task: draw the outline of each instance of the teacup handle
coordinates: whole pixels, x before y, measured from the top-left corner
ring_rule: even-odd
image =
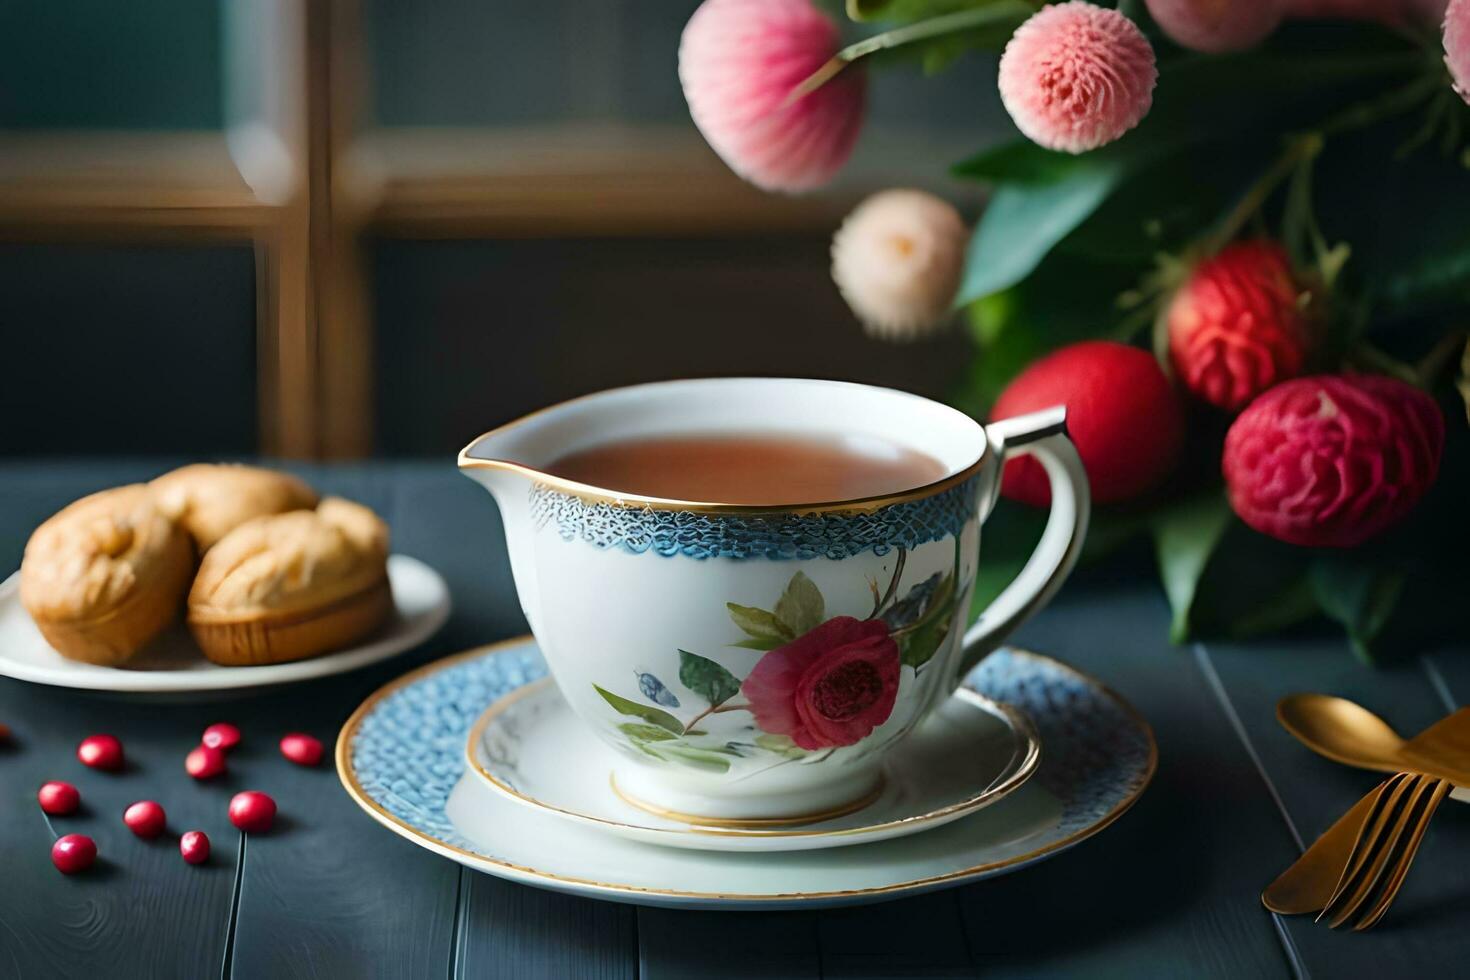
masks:
[[[990,447],[1002,468],[1008,458],[1031,454],[1042,464],[1050,483],[1051,511],[1038,545],[1019,574],[982,613],[964,636],[955,685],[987,654],[997,648],[1022,623],[1049,601],[1067,578],[1081,551],[1089,520],[1091,503],[1089,483],[1077,450],[1067,434],[1065,406],[1053,408],[988,424],[985,428]],[[989,497],[982,502],[982,519],[987,516],[999,492],[1000,469]],[[981,561],[984,553],[982,534]]]

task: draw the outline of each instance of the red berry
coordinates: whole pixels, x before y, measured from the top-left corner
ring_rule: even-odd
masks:
[[[138,837],[148,839],[155,838],[164,831],[166,824],[166,815],[162,806],[155,801],[140,801],[129,805],[123,815],[123,820],[127,827]]]
[[[303,766],[316,766],[323,757],[323,746],[319,739],[304,733],[289,733],[280,740],[280,751],[290,761]]]
[[[118,771],[124,767],[124,753],[122,744],[115,736],[103,734],[86,737],[78,746],[77,757],[84,764],[92,768],[110,771]]]
[[[179,848],[184,861],[190,864],[201,864],[208,860],[210,853],[210,840],[203,831],[188,831],[180,836]]]
[[[1239,410],[1260,392],[1301,372],[1310,343],[1310,324],[1299,303],[1302,287],[1295,281],[1286,251],[1272,241],[1249,241],[1232,244],[1196,267],[1188,281],[1175,294],[1166,313],[1170,358],[1181,383],[1199,399],[1229,411]]]
[[[41,786],[37,795],[40,806],[47,815],[62,816],[74,813],[80,805],[80,794],[76,787],[69,783],[58,781],[50,781]]]
[[[1156,486],[1170,473],[1183,443],[1185,422],[1180,402],[1154,357],[1143,350],[1116,342],[1090,341],[1066,346],[1036,361],[1010,383],[994,405],[992,420],[1004,419],[1063,404],[1067,407],[1067,427],[1088,475],[1093,499],[1100,504],[1133,499]],[[1008,497],[1037,507],[1050,503],[1050,486],[1040,462],[1026,455],[1007,462],[1001,491]]]
[[[222,749],[201,745],[191,750],[186,757],[185,769],[193,778],[202,780],[218,776],[226,771],[226,756]]]
[[[53,863],[62,873],[69,875],[83,871],[92,866],[97,856],[97,849],[94,841],[88,836],[77,834],[68,834],[59,838],[52,847],[51,856]]]
[[[231,749],[239,744],[241,740],[241,733],[238,727],[229,723],[222,722],[213,724],[206,728],[200,742],[205,746],[225,750]]]
[[[1318,376],[1298,379],[1274,387],[1253,401],[1233,423],[1225,439],[1222,467],[1232,508],[1251,528],[1289,543],[1307,546],[1352,547],[1373,536],[1408,514],[1435,480],[1444,444],[1445,422],[1432,397],[1407,383],[1381,376]]]
[[[8,725],[0,722],[0,746],[6,745],[10,742],[12,735],[11,730]]]
[[[238,793],[232,798],[228,808],[229,818],[232,824],[244,832],[257,833],[268,831],[271,827],[276,814],[276,805],[273,799],[265,793],[251,790]]]

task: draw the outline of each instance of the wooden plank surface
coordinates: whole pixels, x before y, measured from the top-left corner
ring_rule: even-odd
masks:
[[[330,770],[292,767],[274,749],[279,734],[300,728],[330,741],[344,716],[379,684],[430,658],[524,631],[492,503],[447,463],[302,469],[324,491],[346,494],[380,509],[393,525],[396,549],[428,560],[448,578],[457,608],[446,630],[425,648],[374,669],[247,698],[159,704],[0,681],[0,718],[17,730],[18,745],[0,754],[0,976],[321,977],[809,977],[1452,975],[1470,947],[1463,934],[1470,898],[1462,857],[1470,847],[1470,807],[1445,803],[1396,909],[1381,928],[1366,936],[1334,933],[1305,919],[1276,920],[1258,905],[1259,891],[1309,840],[1373,784],[1375,777],[1321,760],[1294,743],[1274,721],[1274,702],[1291,690],[1321,690],[1353,697],[1410,734],[1470,697],[1470,655],[1454,643],[1398,668],[1373,670],[1355,662],[1338,636],[1306,634],[1248,646],[1169,647],[1166,612],[1144,569],[1089,571],[1019,637],[1021,644],[1072,662],[1122,691],[1154,723],[1161,748],[1160,775],[1138,806],[1099,838],[1034,868],[970,887],[857,909],[746,914],[640,909],[543,892],[472,873],[384,832],[346,798]],[[14,568],[31,527],[64,503],[95,488],[154,475],[167,464],[123,461],[101,465],[55,463],[0,466],[0,568]],[[34,803],[35,786],[50,777],[80,784],[90,811],[55,824],[96,836],[105,862],[100,873],[66,879],[49,866],[50,831]],[[139,842],[119,822],[124,805],[157,797],[169,810],[171,833],[198,827],[211,834],[215,857],[204,869],[183,865],[173,839]],[[201,786],[182,773],[182,757],[206,724],[223,718],[242,724],[248,741],[232,758],[231,777]],[[241,845],[223,814],[229,794],[246,786],[266,789],[281,803],[281,826]],[[105,729],[122,736],[137,766],[117,777],[85,770],[72,756],[80,736]]]

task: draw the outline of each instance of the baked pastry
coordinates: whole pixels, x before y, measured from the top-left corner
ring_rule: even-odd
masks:
[[[150,485],[163,512],[181,523],[193,538],[201,554],[236,527],[254,517],[316,507],[317,494],[304,482],[286,473],[239,464],[192,464],[172,471],[153,480]]]
[[[186,621],[208,659],[231,666],[270,664],[307,658],[339,648],[372,632],[388,617],[393,605],[386,572],[388,528],[369,508],[338,498],[327,498],[315,509],[254,518],[242,524],[218,541],[205,555],[189,595]]]
[[[23,604],[50,645],[67,658],[108,666],[119,666],[174,621],[182,605],[194,564],[193,548],[186,533],[156,507],[146,485],[135,484],[98,492],[72,503],[38,527],[27,543],[21,568],[20,595]]]

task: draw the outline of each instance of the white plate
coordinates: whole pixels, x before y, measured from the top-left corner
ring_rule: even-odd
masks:
[[[609,779],[618,758],[574,714],[556,686],[548,678],[521,687],[494,702],[471,730],[466,747],[469,769],[497,791],[551,818],[570,821],[645,843],[701,850],[748,851],[791,851],[862,844],[930,830],[993,804],[1020,787],[1035,772],[1041,747],[1028,720],[1020,712],[964,689],[894,747],[884,761],[885,781],[878,797],[858,811],[822,821],[778,829],[741,829],[695,825],[647,812],[620,797]]]
[[[966,680],[966,687],[1023,710],[1036,726],[1044,751],[1037,772],[1024,786],[993,806],[922,834],[850,847],[779,853],[735,853],[678,849],[635,842],[550,816],[514,801],[465,771],[465,740],[470,728],[492,701],[547,674],[533,639],[526,637],[441,660],[403,676],[371,695],[344,725],[335,749],[339,775],[352,798],[380,824],[412,841],[465,866],[510,880],[588,897],[671,907],[738,909],[807,908],[885,900],[1012,872],[1075,845],[1111,824],[1136,801],[1153,775],[1158,753],[1149,726],[1126,702],[1095,680],[1053,659],[1006,648],[987,657]]]
[[[300,681],[349,671],[385,659],[425,642],[445,622],[451,606],[447,586],[437,571],[415,558],[396,554],[388,558],[388,574],[395,607],[394,617],[367,642],[328,655],[281,664],[240,667],[219,666],[205,659],[185,627],[180,624],[153,642],[125,667],[104,667],[66,659],[49,645],[19,601],[19,573],[0,583],[0,675],[54,686],[119,692],[176,693],[238,689]]]

